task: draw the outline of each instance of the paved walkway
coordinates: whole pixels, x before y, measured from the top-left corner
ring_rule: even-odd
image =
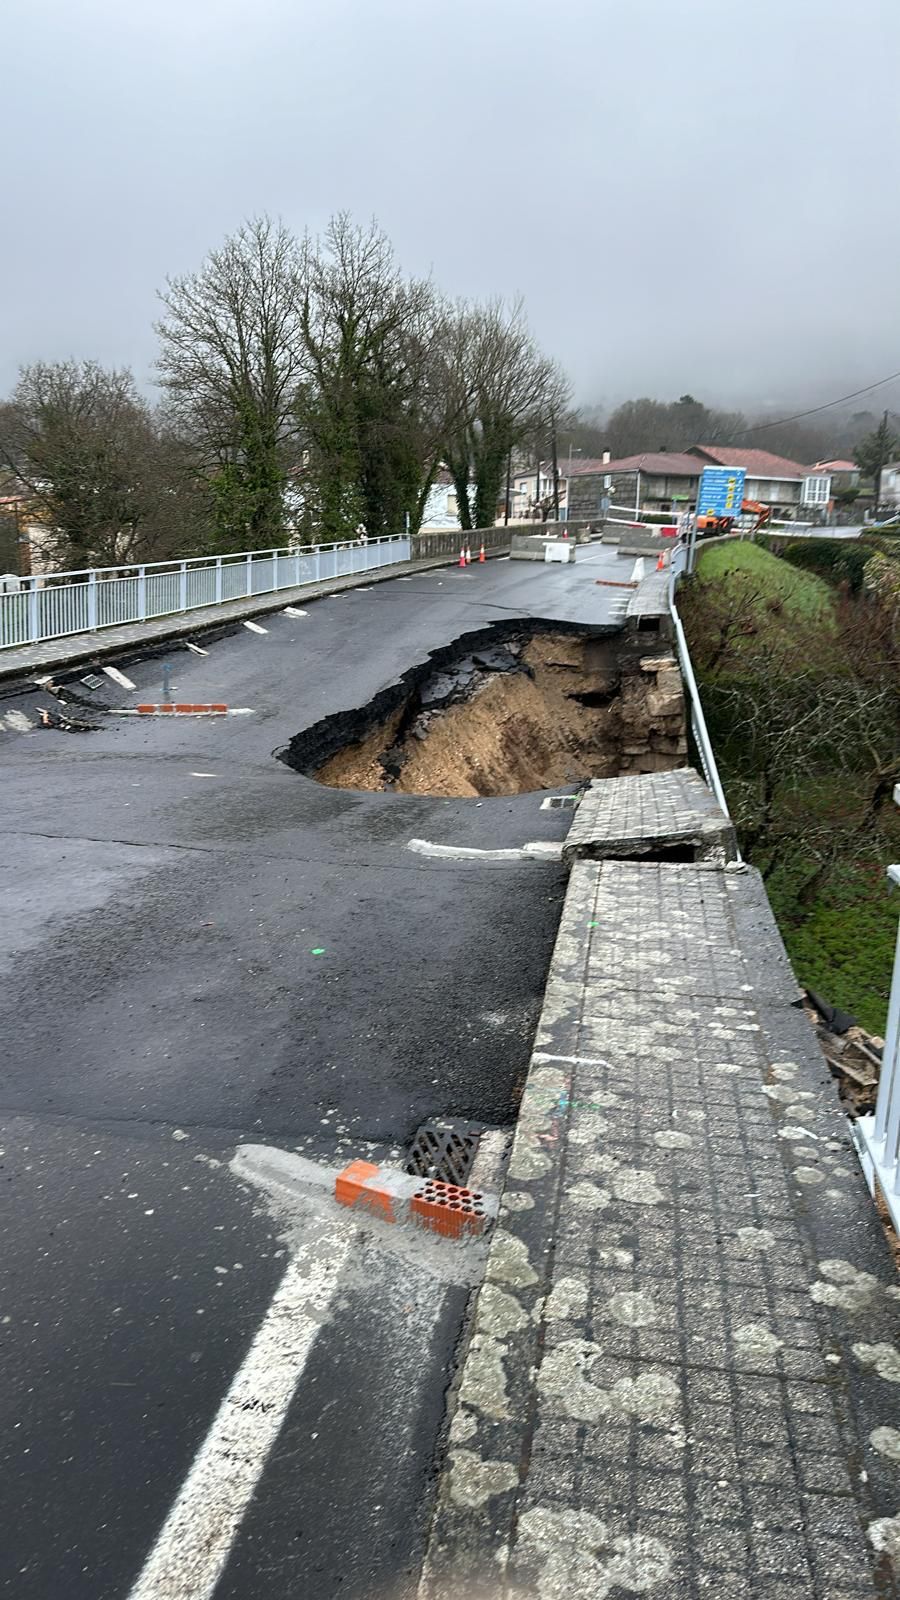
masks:
[[[723,813],[701,777],[689,767],[667,772],[591,781],[581,800],[563,846],[563,859],[569,864],[580,857],[592,859],[650,857],[714,862],[718,866],[738,858],[735,830]],[[681,681],[672,662],[680,696]]]
[[[490,1260],[462,1370],[421,1593],[433,1600],[460,1596],[595,1600],[639,1594],[658,1600],[847,1600],[896,1594],[900,1552],[900,1354],[897,1337],[898,1294],[887,1246],[856,1161],[832,1081],[797,998],[797,990],[758,875],[739,865],[580,860],[573,868]]]
[[[55,667],[91,661],[103,656],[179,638],[192,637],[212,628],[222,627],[291,605],[302,607],[307,601],[348,589],[369,587],[374,584],[438,567],[454,564],[451,558],[441,557],[390,564],[358,573],[260,594],[147,621],[65,636],[31,645],[0,650],[0,679],[44,673]]]

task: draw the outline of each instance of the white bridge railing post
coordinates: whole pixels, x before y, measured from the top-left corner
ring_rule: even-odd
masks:
[[[858,1118],[853,1127],[857,1152],[871,1192],[880,1189],[895,1229],[900,1230],[900,923],[898,930],[875,1114]],[[893,884],[900,886],[900,863],[888,867],[887,876]],[[894,788],[894,802],[900,805],[900,784]]]

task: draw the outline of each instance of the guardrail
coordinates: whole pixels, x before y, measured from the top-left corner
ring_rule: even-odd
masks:
[[[875,1114],[858,1118],[853,1127],[856,1148],[872,1196],[880,1189],[895,1229],[900,1233],[900,925],[898,930]],[[886,870],[889,880],[900,887],[900,865],[892,865]],[[900,806],[900,784],[894,789],[894,800]]]
[[[678,580],[686,568],[688,551],[684,544],[678,544],[672,551],[669,572],[668,599],[676,640],[680,670],[688,702],[691,731],[704,777],[726,817],[731,817],[719,774],[694,673],[684,629],[676,606],[675,593]]]
[[[86,569],[19,579],[17,589],[0,594],[0,650],[129,623],[140,622],[262,594],[277,592],[409,560],[410,540],[403,535],[364,542],[343,542],[120,567]]]

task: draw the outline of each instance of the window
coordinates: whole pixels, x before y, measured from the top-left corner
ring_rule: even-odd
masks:
[[[830,476],[812,476],[803,479],[803,504],[811,506],[825,506],[830,498]]]
[[[447,514],[454,516],[458,514],[458,503],[456,491],[448,490],[447,497]]]

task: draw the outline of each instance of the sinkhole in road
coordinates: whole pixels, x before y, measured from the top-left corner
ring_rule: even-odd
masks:
[[[646,638],[626,639],[618,629],[518,619],[467,634],[431,654],[363,706],[328,716],[297,734],[277,755],[292,768],[331,787],[439,796],[493,796],[527,792],[623,774],[662,771],[686,764],[684,710],[679,670],[662,643],[649,655]]]

